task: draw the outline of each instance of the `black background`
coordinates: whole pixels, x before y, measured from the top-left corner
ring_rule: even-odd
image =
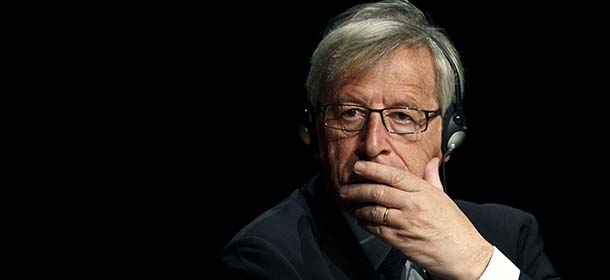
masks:
[[[170,239],[161,245],[170,255],[184,261],[180,268],[197,265],[202,254],[214,258],[240,228],[288,195],[317,170],[306,148],[297,137],[296,130],[300,118],[309,59],[327,22],[334,16],[359,1],[289,1],[285,3],[232,3],[208,5],[201,7],[177,7],[147,16],[142,24],[147,43],[140,47],[146,55],[138,59],[145,74],[138,76],[151,94],[143,93],[137,114],[143,114],[144,127],[138,127],[138,143],[133,143],[135,161],[142,165],[134,182],[147,182],[141,193],[153,194],[154,200],[144,204],[152,210],[152,223],[160,223],[158,240]],[[600,18],[594,15],[594,7],[540,3],[535,6],[512,2],[486,3],[461,3],[457,1],[412,1],[448,33],[462,57],[466,71],[465,110],[469,125],[466,141],[454,154],[447,168],[447,182],[450,196],[471,201],[502,203],[528,211],[537,217],[546,243],[546,252],[560,274],[567,279],[581,275],[592,258],[586,251],[597,247],[598,225],[605,223],[600,217],[603,182],[600,162],[606,149],[599,132],[599,122],[604,111],[600,103],[607,90],[600,86],[605,79],[597,68],[605,57],[602,43],[598,43]]]

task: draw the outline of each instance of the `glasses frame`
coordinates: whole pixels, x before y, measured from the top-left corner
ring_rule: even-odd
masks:
[[[441,115],[442,110],[440,108],[435,110],[428,110],[410,107],[396,106],[379,109],[372,109],[364,106],[352,104],[346,104],[335,103],[331,104],[323,104],[319,106],[319,110],[323,116],[323,122],[324,126],[333,129],[351,132],[362,131],[366,127],[370,120],[371,113],[376,112],[380,114],[383,124],[387,132],[393,134],[401,135],[416,134],[425,132],[428,128],[430,120],[436,117]],[[393,132],[388,128],[383,112],[390,109],[400,109],[413,110],[420,111],[425,113],[425,127],[421,131],[407,132],[403,133]],[[326,120],[327,114],[326,109],[331,106],[344,106],[359,107],[367,110],[369,113],[366,120],[363,125],[361,129],[345,129],[333,127],[329,126]]]

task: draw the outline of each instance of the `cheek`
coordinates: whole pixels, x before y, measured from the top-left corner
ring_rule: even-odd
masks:
[[[341,180],[341,178],[345,179],[352,171],[352,167],[355,160],[355,156],[358,143],[356,137],[347,137],[349,138],[331,139],[326,144],[326,151],[327,161],[329,165],[330,174],[337,185]]]
[[[440,124],[435,124],[430,126],[429,130],[427,131],[429,134],[427,138],[426,136],[426,142],[427,150],[428,150],[431,157],[441,157],[442,155],[441,147],[442,143],[442,128]]]
[[[335,170],[341,170],[347,163],[350,157],[354,154],[357,144],[349,142],[344,139],[328,143],[329,159]]]
[[[442,157],[441,148],[441,131],[439,126],[431,126],[427,131],[408,141],[396,141],[397,145],[394,147],[394,151],[399,155],[400,159],[408,171],[420,177],[423,177],[426,165],[433,157]]]
[[[440,116],[431,120],[429,124],[428,129],[420,135],[422,136],[419,147],[429,158],[442,156],[441,148],[442,136],[442,119]]]

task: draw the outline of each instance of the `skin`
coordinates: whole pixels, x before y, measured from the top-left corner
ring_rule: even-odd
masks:
[[[379,113],[372,113],[365,128],[358,132],[349,132],[328,128],[318,123],[321,162],[326,168],[325,179],[330,193],[343,210],[356,217],[363,227],[402,252],[413,261],[435,274],[450,279],[479,279],[491,258],[493,246],[484,239],[457,206],[443,191],[438,172],[441,157],[442,119],[437,117],[430,120],[428,129],[421,134],[403,135],[389,134],[385,128]],[[402,47],[390,53],[360,75],[338,81],[334,94],[323,99],[323,103],[349,103],[377,109],[395,106],[405,106],[431,110],[438,109],[436,80],[432,56],[426,47]],[[385,209],[389,209],[385,225],[383,219]]]

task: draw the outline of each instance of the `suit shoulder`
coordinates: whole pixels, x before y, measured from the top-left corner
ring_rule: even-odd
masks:
[[[456,201],[459,207],[472,222],[482,236],[501,251],[516,264],[520,264],[522,257],[530,251],[542,252],[543,243],[535,217],[530,213],[509,206],[497,204],[479,204],[463,201]]]
[[[218,260],[220,263],[220,275],[225,279],[268,279],[270,275],[275,275],[280,279],[285,277],[288,279],[298,279],[298,273],[295,267],[290,260],[281,249],[281,248],[260,237],[252,235],[253,236],[243,236],[237,239],[232,240],[223,250],[220,255]]]
[[[287,232],[297,229],[298,223],[304,220],[309,220],[309,207],[303,197],[301,190],[296,190],[291,195],[275,206],[261,214],[236,234],[232,242],[243,238],[254,237],[272,242],[277,239],[284,239]]]
[[[219,256],[223,268],[229,275],[254,276],[275,275],[284,279],[298,279],[297,271],[301,272],[300,266],[301,260],[298,254],[302,239],[313,235],[313,230],[310,206],[307,202],[303,188],[295,191],[287,198],[272,208],[266,211],[251,222],[235,235],[231,241],[225,246]]]
[[[479,204],[471,202],[459,200],[455,200],[458,206],[475,225],[480,224],[480,226],[491,225],[495,227],[502,227],[503,225],[511,227],[518,225],[528,225],[535,221],[535,217],[531,214],[525,211],[519,209],[504,205],[491,203]]]
[[[239,231],[225,247],[221,253],[221,257],[235,253],[235,249],[243,249],[249,247],[266,247],[266,251],[273,247],[276,249],[278,254],[285,254],[288,258],[291,251],[284,248],[293,248],[299,244],[299,236],[303,235],[303,231],[313,231],[312,226],[310,210],[301,189],[295,191],[288,197],[278,204],[260,215]]]

